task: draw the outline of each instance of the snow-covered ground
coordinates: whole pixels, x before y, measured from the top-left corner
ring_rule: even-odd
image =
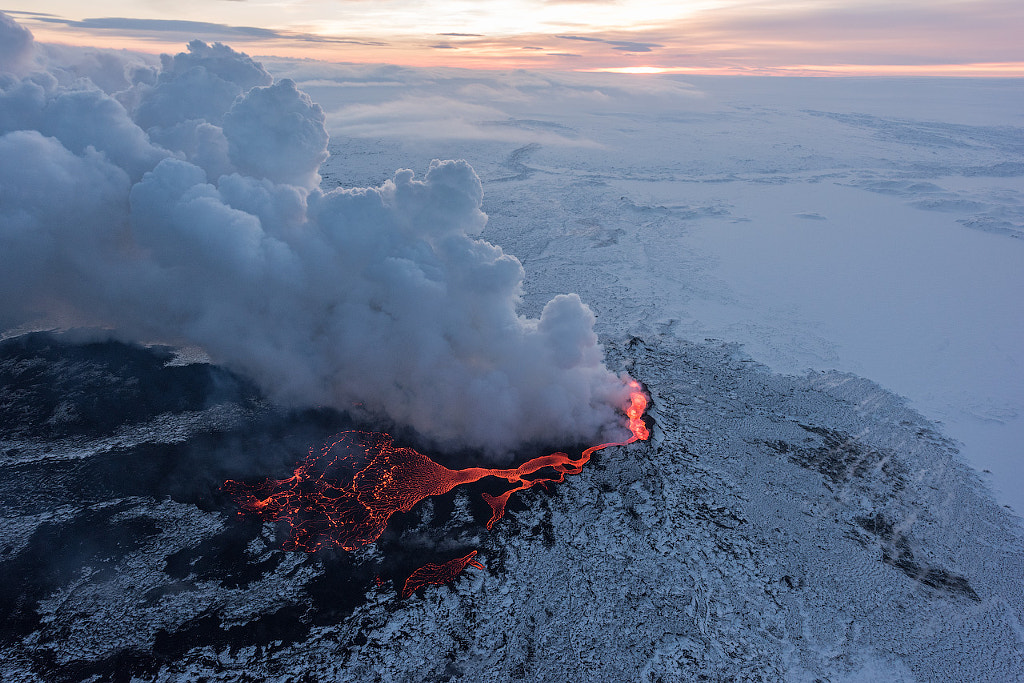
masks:
[[[609,334],[666,329],[686,340],[712,338],[741,343],[749,356],[784,374],[836,369],[866,377],[901,396],[961,444],[961,458],[984,474],[998,501],[1024,512],[1024,201],[1024,90],[1015,79],[808,79],[509,74],[269,62],[276,75],[293,77],[327,109],[334,155],[324,167],[325,186],[378,184],[401,166],[423,173],[431,158],[467,158],[484,181],[484,209],[491,218],[484,237],[521,259],[528,273],[524,312],[535,316],[543,302],[559,292],[576,291],[599,315],[598,331]]]

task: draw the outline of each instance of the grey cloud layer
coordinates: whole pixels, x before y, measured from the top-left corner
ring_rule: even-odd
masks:
[[[114,31],[126,31],[135,34],[173,34],[183,36],[203,36],[221,39],[246,40],[283,40],[322,43],[339,43],[372,46],[382,46],[387,44],[382,42],[356,40],[342,37],[322,36],[308,33],[281,31],[266,28],[184,20],[146,19],[119,17],[105,17],[76,20],[37,13],[21,13],[33,17],[36,21],[53,24],[58,24],[81,30],[101,32]]]
[[[465,161],[434,161],[421,180],[405,169],[379,187],[320,191],[318,170],[328,153],[323,111],[289,79],[275,82],[259,63],[225,46],[192,42],[187,53],[163,57],[161,65],[93,59],[82,69],[65,63],[22,75],[0,74],[0,292],[0,330],[53,317],[110,329],[121,338],[201,345],[212,358],[254,378],[277,400],[296,405],[363,406],[362,410],[414,428],[440,445],[476,447],[498,457],[527,442],[583,440],[623,429],[616,411],[628,392],[622,380],[605,367],[589,309],[573,294],[554,297],[536,320],[517,315],[524,273],[518,260],[477,237],[485,224],[480,180]],[[30,42],[0,57],[0,72],[20,67],[35,49]],[[0,42],[21,35],[19,26],[0,14]]]
[[[617,40],[588,36],[558,35],[554,37],[564,40],[570,40],[587,42],[602,43],[612,46],[612,49],[627,52],[650,52],[655,48],[660,48],[665,46],[655,43]]]

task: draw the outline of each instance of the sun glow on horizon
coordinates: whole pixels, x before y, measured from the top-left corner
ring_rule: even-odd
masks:
[[[648,66],[630,66],[628,67],[613,67],[589,69],[585,69],[581,71],[594,72],[622,73],[625,74],[655,74],[668,73],[675,70],[671,68]]]

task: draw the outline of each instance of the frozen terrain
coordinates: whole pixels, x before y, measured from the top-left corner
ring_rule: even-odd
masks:
[[[521,313],[533,316],[556,294],[576,291],[594,310],[611,369],[628,371],[651,391],[652,441],[601,452],[579,477],[518,497],[491,533],[478,485],[425,501],[361,552],[285,553],[280,529],[244,518],[217,488],[223,480],[277,476],[350,420],[332,410],[283,411],[235,374],[164,350],[32,334],[0,342],[0,679],[14,681],[146,680],[417,681],[1024,681],[1024,537],[1018,512],[1024,509],[1021,438],[1024,434],[1024,93],[1012,81],[666,78],[431,71],[267,61],[275,75],[294,79],[328,110],[332,156],[322,170],[324,188],[378,185],[403,167],[423,174],[432,158],[466,158],[484,181],[485,237],[521,260],[528,274]],[[450,559],[475,547],[485,567],[400,601],[394,590],[418,563]]]

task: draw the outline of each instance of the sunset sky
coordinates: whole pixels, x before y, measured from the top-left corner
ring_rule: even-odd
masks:
[[[157,0],[0,0],[0,9],[31,29],[39,41],[129,48],[151,52],[177,51],[190,38],[226,42],[251,54],[317,58],[332,61],[456,67],[790,74],[795,73],[985,75],[1024,76],[1024,3],[1019,0],[691,0],[592,0],[518,0],[498,2],[455,0]]]

